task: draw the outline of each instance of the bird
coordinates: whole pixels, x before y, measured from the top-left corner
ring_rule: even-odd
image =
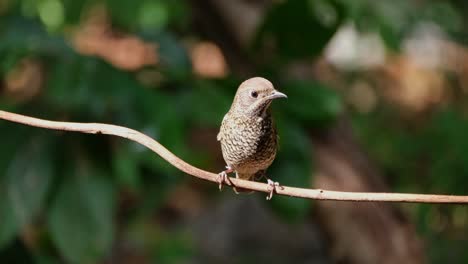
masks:
[[[279,98],[288,98],[285,94],[276,90],[271,82],[264,78],[260,77],[253,77],[242,82],[238,88],[231,106],[229,110],[223,118],[217,138],[220,142],[223,158],[227,165],[225,170],[218,174],[219,189],[221,190],[224,183],[229,183],[233,185],[226,174],[234,172],[237,178],[248,180],[258,180],[262,178],[266,178],[268,185],[268,193],[267,200],[271,199],[273,194],[280,185],[266,177],[266,169],[270,166],[275,158],[278,146],[278,137],[276,128],[271,114],[270,107],[273,100]],[[238,188],[234,187],[234,192],[243,191]]]

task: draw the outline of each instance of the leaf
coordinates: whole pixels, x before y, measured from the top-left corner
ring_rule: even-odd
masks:
[[[304,188],[308,188],[312,178],[311,168],[307,162],[300,161],[292,159],[287,160],[280,157],[276,162],[280,164],[273,169],[270,169],[271,173],[271,179],[280,183],[280,185],[295,186]],[[311,202],[307,199],[301,199],[293,197],[279,196],[271,200],[272,202],[272,206],[281,217],[292,222],[299,221],[305,218],[311,207]]]
[[[217,86],[210,82],[200,81],[196,88],[192,89],[187,99],[187,104],[191,104],[192,113],[190,116],[190,121],[200,127],[214,127],[218,128],[220,125],[223,117],[228,110],[232,99],[225,91],[224,87]]]
[[[62,58],[56,60],[50,72],[47,82],[46,99],[55,105],[68,110],[81,110],[85,104],[89,104],[89,100],[100,100],[101,105],[103,104],[101,96],[95,99],[96,95],[92,94],[94,90],[93,82],[95,82],[96,70],[98,64],[96,59],[87,58],[74,54],[74,55]]]
[[[114,202],[115,198],[112,184],[107,180],[101,177],[102,175],[90,167],[85,167],[84,172],[76,175],[68,175],[59,190],[51,206],[50,212],[48,216],[48,224],[52,240],[59,250],[65,259],[72,263],[97,263],[110,249],[112,244],[114,228],[113,220]]]
[[[64,20],[64,10],[63,3],[59,0],[43,0],[38,2],[37,6],[37,10],[39,17],[44,25],[47,27],[48,31],[54,32],[59,30],[63,26]]]
[[[459,32],[463,30],[463,20],[462,13],[462,9],[458,9],[454,7],[454,5],[450,2],[433,2],[433,3],[425,5],[420,14],[423,17],[420,19],[426,19],[434,22],[440,26],[445,30],[443,31],[452,32]]]
[[[182,263],[189,262],[195,256],[195,252],[193,243],[190,236],[184,232],[177,231],[173,232],[160,234],[161,238],[155,253],[154,261],[160,263]]]
[[[138,12],[142,5],[141,1],[116,0],[106,0],[106,6],[109,10],[112,20],[121,27],[128,29],[134,29],[138,22]]]
[[[53,175],[51,154],[48,150],[50,149],[49,139],[44,136],[35,136],[28,140],[25,146],[16,153],[14,158],[9,165],[6,174],[6,185],[9,203],[11,204],[12,212],[20,228],[30,223],[32,219],[41,209],[45,199]]]
[[[0,232],[0,248],[2,248],[10,242],[11,242],[17,232],[18,226],[12,213],[13,209],[11,205],[6,197],[6,189],[2,184],[0,187],[0,217],[1,221]]]
[[[58,264],[63,262],[61,260],[60,262],[58,257],[54,257],[47,255],[43,255],[35,253],[34,256],[34,263],[37,264]]]
[[[167,4],[163,2],[159,1],[155,1],[143,1],[139,11],[138,21],[141,28],[146,29],[156,30],[165,27],[168,22],[169,18],[169,12]]]
[[[150,31],[145,31],[142,35],[145,40],[154,42],[159,47],[157,49],[160,61],[158,63],[161,69],[165,75],[164,77],[170,80],[181,80],[186,81],[190,76],[192,68],[191,67],[191,62],[188,54],[186,50],[183,45],[179,42],[175,35],[171,34],[170,32],[164,31],[157,33]]]
[[[321,53],[322,50],[336,31],[341,22],[343,14],[342,7],[334,1],[322,1],[296,0],[294,1],[282,1],[278,4],[274,5],[269,11],[256,39],[254,45],[257,50],[263,50],[264,46],[273,45],[277,54],[284,58],[291,59],[315,56]]]
[[[183,149],[185,144],[182,139],[186,138],[185,137],[186,131],[184,121],[183,108],[179,106],[180,107],[174,107],[174,103],[177,103],[174,97],[165,95],[160,93],[158,96],[153,98],[153,102],[150,102],[154,105],[153,108],[154,110],[150,119],[148,119],[156,128],[157,133],[158,137],[164,144],[170,148],[175,150],[179,149]]]
[[[278,122],[279,140],[279,148],[277,157],[271,168],[267,172],[268,176],[274,181],[278,181],[282,185],[293,186],[297,187],[308,188],[312,179],[311,154],[312,145],[304,131],[300,126],[289,120],[282,120],[282,122]],[[304,219],[305,215],[309,212],[311,204],[309,200],[283,196],[272,199],[272,206],[280,216],[290,221],[297,221]]]
[[[0,30],[0,39],[3,39],[0,43],[0,53],[3,52],[9,53],[13,50],[36,55],[69,55],[73,52],[70,46],[66,44],[66,42],[63,37],[49,35],[44,29],[42,25],[36,20],[15,16],[6,16],[4,20],[0,16],[0,22],[3,26]]]
[[[13,124],[7,123],[2,123],[0,126],[0,130],[2,134],[0,144],[2,147],[2,151],[0,151],[0,217],[1,221],[0,228],[0,248],[2,248],[12,241],[18,231],[19,225],[16,219],[13,206],[9,199],[7,183],[10,177],[7,177],[7,171],[12,161],[17,155],[17,151],[30,136],[29,130],[25,127],[19,127]]]
[[[77,24],[81,21],[82,17],[82,13],[88,6],[86,1],[66,0],[62,0],[63,5],[64,7],[65,15],[65,19],[68,24]]]
[[[35,263],[33,254],[29,248],[20,239],[16,239],[12,244],[5,248],[0,251],[0,258],[2,261],[2,263]]]
[[[335,119],[343,110],[343,105],[337,93],[331,89],[319,83],[310,81],[292,81],[285,84],[283,90],[288,96],[288,102],[284,104],[288,117],[295,119],[307,126],[313,126],[327,124]]]
[[[136,144],[133,142],[119,142],[113,154],[112,162],[114,173],[116,177],[119,184],[125,187],[129,187],[134,190],[138,190],[141,185],[138,165],[139,165],[136,151],[133,151],[132,144]]]

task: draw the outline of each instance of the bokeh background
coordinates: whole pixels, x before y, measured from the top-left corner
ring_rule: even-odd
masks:
[[[468,49],[468,1],[408,0],[379,1],[365,0],[195,0],[181,1],[159,0],[81,0],[0,0],[0,108],[5,110],[53,120],[112,123],[137,129],[156,139],[187,162],[214,172],[222,170],[224,166],[216,136],[222,117],[228,110],[237,86],[247,78],[260,75],[269,79],[290,98],[274,102],[273,109],[280,135],[280,149],[276,161],[269,170],[270,177],[285,185],[351,191],[382,191],[468,195]],[[45,130],[0,121],[0,258],[2,263],[356,263],[468,263],[468,207],[459,205],[441,205],[323,202],[277,196],[267,203],[264,194],[236,195],[227,187],[220,193],[216,185],[183,174],[143,147],[120,138]]]

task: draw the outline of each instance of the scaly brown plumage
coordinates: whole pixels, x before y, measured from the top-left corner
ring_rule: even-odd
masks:
[[[221,142],[222,153],[225,161],[227,163],[226,170],[220,173],[219,180],[221,189],[223,183],[228,180],[227,173],[231,172],[235,172],[237,178],[246,179],[257,179],[264,177],[265,171],[272,163],[276,155],[278,140],[277,134],[269,108],[273,99],[280,98],[286,98],[286,95],[275,90],[270,81],[260,77],[255,77],[245,81],[239,86],[230,109],[223,119],[217,139]],[[278,183],[273,182],[267,178],[270,186],[270,195],[266,198],[270,199]],[[237,192],[237,188],[233,189]]]

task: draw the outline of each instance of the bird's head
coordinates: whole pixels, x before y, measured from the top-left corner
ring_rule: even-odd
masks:
[[[280,98],[286,98],[288,97],[284,94],[275,90],[271,82],[264,78],[258,77],[254,77],[242,82],[237,91],[230,111],[236,113],[249,115],[256,116],[263,116],[266,112],[273,99]]]

